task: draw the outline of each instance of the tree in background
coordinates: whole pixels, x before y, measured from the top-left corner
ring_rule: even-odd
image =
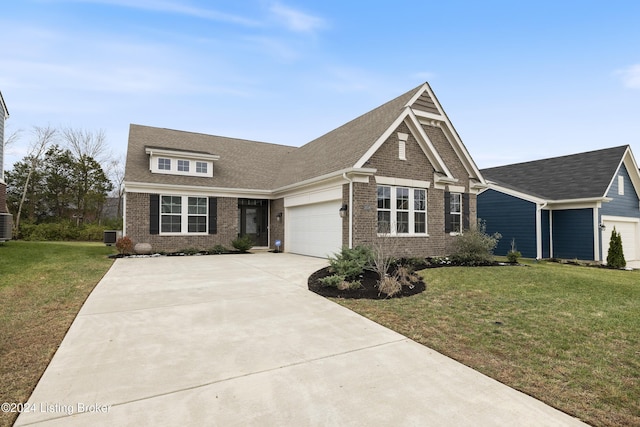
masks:
[[[108,193],[114,188],[102,167],[95,159],[87,155],[75,156],[71,150],[55,144],[49,147],[37,161],[31,156],[25,157],[22,161],[15,163],[13,169],[7,172],[7,200],[10,210],[24,213],[31,223],[51,222],[59,219],[72,220],[78,225],[82,222],[100,221],[103,206]],[[16,236],[19,230],[16,225]]]
[[[20,221],[22,210],[28,191],[31,178],[35,171],[40,165],[41,159],[50,143],[56,138],[56,130],[50,126],[44,127],[33,126],[33,134],[34,138],[30,146],[29,154],[26,159],[28,166],[27,174],[16,216],[15,226],[16,234],[19,229]]]
[[[626,265],[626,261],[624,257],[621,234],[616,231],[614,226],[611,236],[607,258],[607,266],[611,268],[624,268]]]

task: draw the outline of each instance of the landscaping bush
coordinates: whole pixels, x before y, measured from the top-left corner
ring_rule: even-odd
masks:
[[[234,248],[242,253],[244,253],[251,249],[253,246],[253,242],[252,240],[249,236],[245,235],[243,236],[238,238],[232,241],[232,245]]]
[[[208,251],[211,253],[216,254],[224,254],[229,253],[229,251],[225,246],[218,244]]]
[[[394,276],[386,276],[378,281],[378,288],[379,292],[385,294],[389,297],[392,297],[397,294],[402,290],[402,285],[398,279]]]
[[[115,245],[119,252],[119,253],[124,255],[133,253],[133,250],[134,246],[132,240],[127,236],[125,236],[118,239],[117,240]]]
[[[343,276],[345,280],[354,280],[371,264],[372,258],[372,253],[369,248],[362,246],[358,246],[352,249],[345,247],[338,253],[328,258],[332,271],[338,275]]]
[[[610,241],[607,258],[607,266],[611,268],[623,268],[626,266],[626,262],[623,251],[621,236],[614,227],[612,231]]]
[[[319,280],[322,285],[326,287],[333,287],[338,288],[338,287],[341,283],[345,281],[345,277],[337,274],[334,274],[320,279]]]
[[[502,236],[498,233],[491,235],[486,234],[486,225],[483,221],[478,221],[478,226],[466,231],[461,235],[456,237],[453,243],[450,257],[454,263],[461,265],[473,266],[478,265],[485,265],[493,262],[493,251],[497,245],[498,241]]]
[[[514,264],[518,263],[518,260],[521,256],[521,254],[517,249],[515,242],[515,238],[513,238],[511,242],[511,249],[507,254],[506,256],[509,263]]]

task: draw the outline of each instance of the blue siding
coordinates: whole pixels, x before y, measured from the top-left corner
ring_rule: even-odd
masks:
[[[542,210],[541,213],[542,242],[542,258],[550,258],[550,210]]]
[[[606,196],[614,200],[607,203],[603,203],[599,213],[602,215],[622,216],[629,217],[640,218],[640,214],[639,199],[635,191],[627,170],[623,163],[620,168],[613,178],[613,182],[611,188]],[[624,195],[618,195],[618,176],[623,176],[624,182]]]
[[[536,258],[536,204],[493,190],[487,190],[477,196],[477,217],[486,222],[486,230],[488,234],[499,232],[502,236],[495,251],[495,255],[505,255],[511,248],[511,242],[514,238],[517,249],[522,253],[523,257]]]
[[[583,209],[573,209],[554,211],[552,212],[553,242],[553,253],[554,257],[568,259],[594,260],[594,240],[593,209],[589,208]]]

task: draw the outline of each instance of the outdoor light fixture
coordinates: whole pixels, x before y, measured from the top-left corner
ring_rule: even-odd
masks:
[[[280,212],[276,215],[276,218],[277,222],[281,222],[282,220],[283,214],[284,213]]]
[[[599,227],[601,231],[605,231],[606,229],[606,227],[604,223],[600,223],[602,224],[599,224]]]
[[[348,207],[345,203],[339,210],[340,217],[343,218],[346,216],[348,209]]]

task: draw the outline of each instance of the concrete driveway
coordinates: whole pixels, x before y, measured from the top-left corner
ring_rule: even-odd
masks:
[[[23,412],[14,425],[63,426],[423,426],[577,426],[581,422],[306,290],[307,276],[327,264],[325,260],[286,254],[262,254],[172,258],[118,259],[87,300],[30,399],[27,412]]]

